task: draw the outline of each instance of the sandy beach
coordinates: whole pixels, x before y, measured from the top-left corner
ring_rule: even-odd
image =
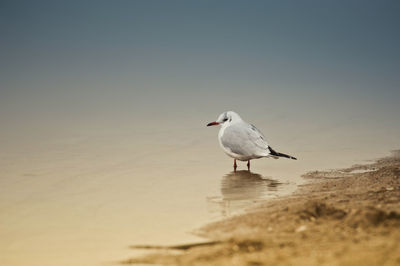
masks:
[[[155,252],[145,256],[122,261],[122,264],[193,265],[400,265],[400,151],[394,151],[391,156],[379,159],[369,164],[357,165],[344,169],[310,172],[302,176],[309,182],[301,186],[293,195],[269,201],[254,208],[243,214],[207,225],[196,232],[200,236],[207,238],[209,242],[167,247],[144,246],[140,248],[151,249]]]

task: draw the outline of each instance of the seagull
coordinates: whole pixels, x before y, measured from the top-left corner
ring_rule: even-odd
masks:
[[[216,121],[207,124],[207,126],[221,125],[218,136],[218,139],[221,147],[226,154],[234,159],[234,165],[233,165],[235,172],[237,167],[236,160],[247,161],[248,170],[250,170],[250,160],[265,157],[271,157],[275,159],[282,157],[297,160],[295,157],[282,153],[276,151],[270,147],[266,140],[264,135],[253,125],[246,122],[236,113],[232,111],[228,111],[221,114]]]

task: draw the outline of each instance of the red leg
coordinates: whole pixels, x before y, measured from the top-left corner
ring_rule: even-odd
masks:
[[[247,165],[249,172],[250,170],[250,160],[249,159]]]
[[[234,159],[234,163],[233,168],[234,166],[234,170],[236,173],[237,164],[236,163],[236,159]]]

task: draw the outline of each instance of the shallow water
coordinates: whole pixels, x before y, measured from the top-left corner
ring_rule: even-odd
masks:
[[[228,217],[241,212],[261,201],[272,198],[287,195],[293,192],[302,181],[303,180],[296,180],[293,182],[288,181],[284,183],[275,179],[262,176],[262,175],[246,170],[240,170],[235,172],[233,171],[223,176],[220,182],[220,195],[206,198],[208,199],[210,213],[216,213],[216,216]]]
[[[298,161],[283,159],[262,159],[252,161],[251,172],[246,171],[246,162],[240,162],[237,173],[232,172],[232,159],[223,154],[217,143],[217,128],[208,128],[202,125],[196,127],[178,127],[169,129],[150,127],[140,131],[135,128],[123,128],[123,130],[93,131],[75,133],[31,136],[27,139],[19,137],[3,137],[4,147],[0,155],[0,233],[1,265],[35,266],[58,265],[109,265],[135,255],[139,251],[128,249],[131,244],[167,245],[199,241],[191,232],[206,223],[242,212],[263,200],[291,194],[303,181],[300,175],[308,170],[346,166],[383,155],[385,147],[370,157],[365,156],[362,148],[349,147],[346,151],[325,146],[321,142],[312,149],[303,144],[311,140],[297,139],[285,140],[286,149],[276,149],[298,156]]]

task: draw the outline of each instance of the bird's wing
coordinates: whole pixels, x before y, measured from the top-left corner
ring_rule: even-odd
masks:
[[[263,149],[268,150],[269,145],[267,142],[265,137],[262,132],[258,130],[255,126],[250,124],[249,126],[251,130],[251,131],[250,135],[252,139],[256,144],[258,146],[262,148]]]
[[[254,155],[259,156],[265,156],[269,155],[268,144],[265,139],[263,135],[255,126],[245,123],[239,123],[230,126],[226,128],[223,135],[221,139],[222,144],[229,149],[234,153],[246,156],[250,156]]]

